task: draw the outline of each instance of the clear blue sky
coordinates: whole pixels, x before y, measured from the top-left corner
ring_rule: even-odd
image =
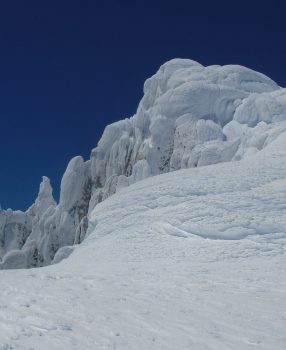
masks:
[[[285,1],[238,1],[220,1],[164,0],[142,1],[130,0],[88,1],[84,0],[70,1],[15,1],[1,1],[0,10],[0,129],[1,133],[0,156],[0,202],[3,208],[26,209],[35,199],[42,174],[51,178],[56,198],[58,196],[60,180],[69,159],[77,154],[88,158],[91,149],[95,147],[105,126],[112,122],[134,114],[142,93],[143,81],[155,72],[162,63],[174,57],[192,58],[205,65],[214,64],[242,64],[267,74],[282,86],[286,86],[286,8]]]

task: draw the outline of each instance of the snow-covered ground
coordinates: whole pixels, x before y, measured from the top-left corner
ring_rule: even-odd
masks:
[[[216,164],[203,167],[181,170],[149,178],[123,189],[96,206],[90,216],[88,236],[67,259],[56,265],[37,269],[0,271],[1,290],[0,299],[0,349],[51,350],[64,349],[177,350],[284,350],[286,346],[286,251],[286,133],[282,133],[278,138],[261,151],[240,161]]]
[[[26,212],[0,210],[0,269],[36,267],[51,265],[59,248],[80,243],[85,239],[91,213],[96,205],[118,191],[146,178],[176,170],[197,167],[224,162],[240,160],[265,148],[281,134],[286,132],[286,90],[264,75],[239,65],[211,66],[206,67],[195,61],[186,59],[174,59],[163,64],[155,74],[145,82],[143,97],[134,116],[114,123],[106,127],[97,147],[92,150],[90,159],[86,161],[80,156],[75,157],[70,161],[61,181],[60,199],[58,203],[54,200],[49,179],[44,177],[36,200]],[[243,234],[238,230],[237,235]]]

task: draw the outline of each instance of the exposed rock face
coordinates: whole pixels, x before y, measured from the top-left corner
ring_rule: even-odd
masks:
[[[43,178],[38,198],[33,206],[25,213],[8,211],[0,211],[0,254],[3,258],[0,267],[26,267],[50,264],[59,248],[83,242],[89,222],[88,215],[97,204],[120,189],[147,177],[184,168],[193,167],[234,160],[238,160],[262,149],[286,129],[286,91],[264,75],[243,67],[234,65],[205,67],[195,61],[183,59],[175,59],[164,64],[155,75],[144,83],[144,95],[134,116],[107,126],[96,148],[92,151],[90,160],[86,162],[79,156],[71,160],[62,179],[60,199],[58,206],[53,199],[51,187],[47,178]],[[57,260],[66,255],[67,251],[58,254]],[[17,249],[20,256],[16,259]]]

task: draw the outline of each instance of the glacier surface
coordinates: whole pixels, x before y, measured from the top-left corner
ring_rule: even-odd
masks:
[[[280,87],[269,78],[262,74],[238,65],[214,66],[205,67],[194,61],[186,59],[174,59],[161,66],[157,73],[144,83],[144,95],[134,116],[107,126],[97,146],[91,153],[90,160],[85,161],[79,156],[71,160],[62,179],[59,204],[54,201],[49,180],[44,177],[40,189],[39,195],[34,204],[25,212],[7,210],[0,212],[0,268],[31,267],[48,265],[52,263],[58,251],[57,260],[66,254],[59,249],[83,242],[89,226],[89,217],[95,206],[116,192],[148,177],[181,169],[197,167],[223,162],[240,160],[255,154],[269,145],[286,130],[286,90]]]
[[[88,161],[79,156],[71,160],[62,179],[59,203],[54,200],[49,179],[44,177],[34,204],[26,212],[7,210],[0,211],[0,350],[87,350],[92,349],[153,350],[284,350],[286,346],[286,274],[286,91],[264,75],[240,66],[215,66],[205,67],[194,61],[177,59],[166,63],[144,84],[144,95],[134,116],[108,126]]]
[[[152,350],[284,350],[286,345],[286,277],[285,273],[286,255],[286,133],[284,132],[262,150],[239,161],[215,164],[171,172],[146,179],[120,190],[99,204],[90,212],[88,229],[85,240],[79,245],[60,249],[56,255],[70,256],[57,264],[41,268],[0,271],[1,288],[0,299],[0,350],[88,350],[93,349]],[[51,197],[44,197],[50,203]]]

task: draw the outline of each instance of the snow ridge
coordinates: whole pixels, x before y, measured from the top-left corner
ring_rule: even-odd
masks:
[[[0,268],[30,267],[47,265],[68,255],[73,249],[65,248],[82,242],[94,221],[90,222],[91,213],[96,205],[118,191],[145,178],[179,169],[197,167],[224,162],[245,159],[267,147],[282,134],[286,131],[286,89],[281,88],[269,78],[262,74],[241,66],[234,65],[205,67],[194,61],[186,59],[174,59],[161,66],[157,73],[144,83],[144,95],[134,116],[107,126],[97,146],[91,153],[90,160],[85,162],[82,157],[76,157],[71,160],[62,179],[60,199],[58,204],[54,201],[49,180],[44,176],[36,202],[25,213],[11,210],[0,212]]]

